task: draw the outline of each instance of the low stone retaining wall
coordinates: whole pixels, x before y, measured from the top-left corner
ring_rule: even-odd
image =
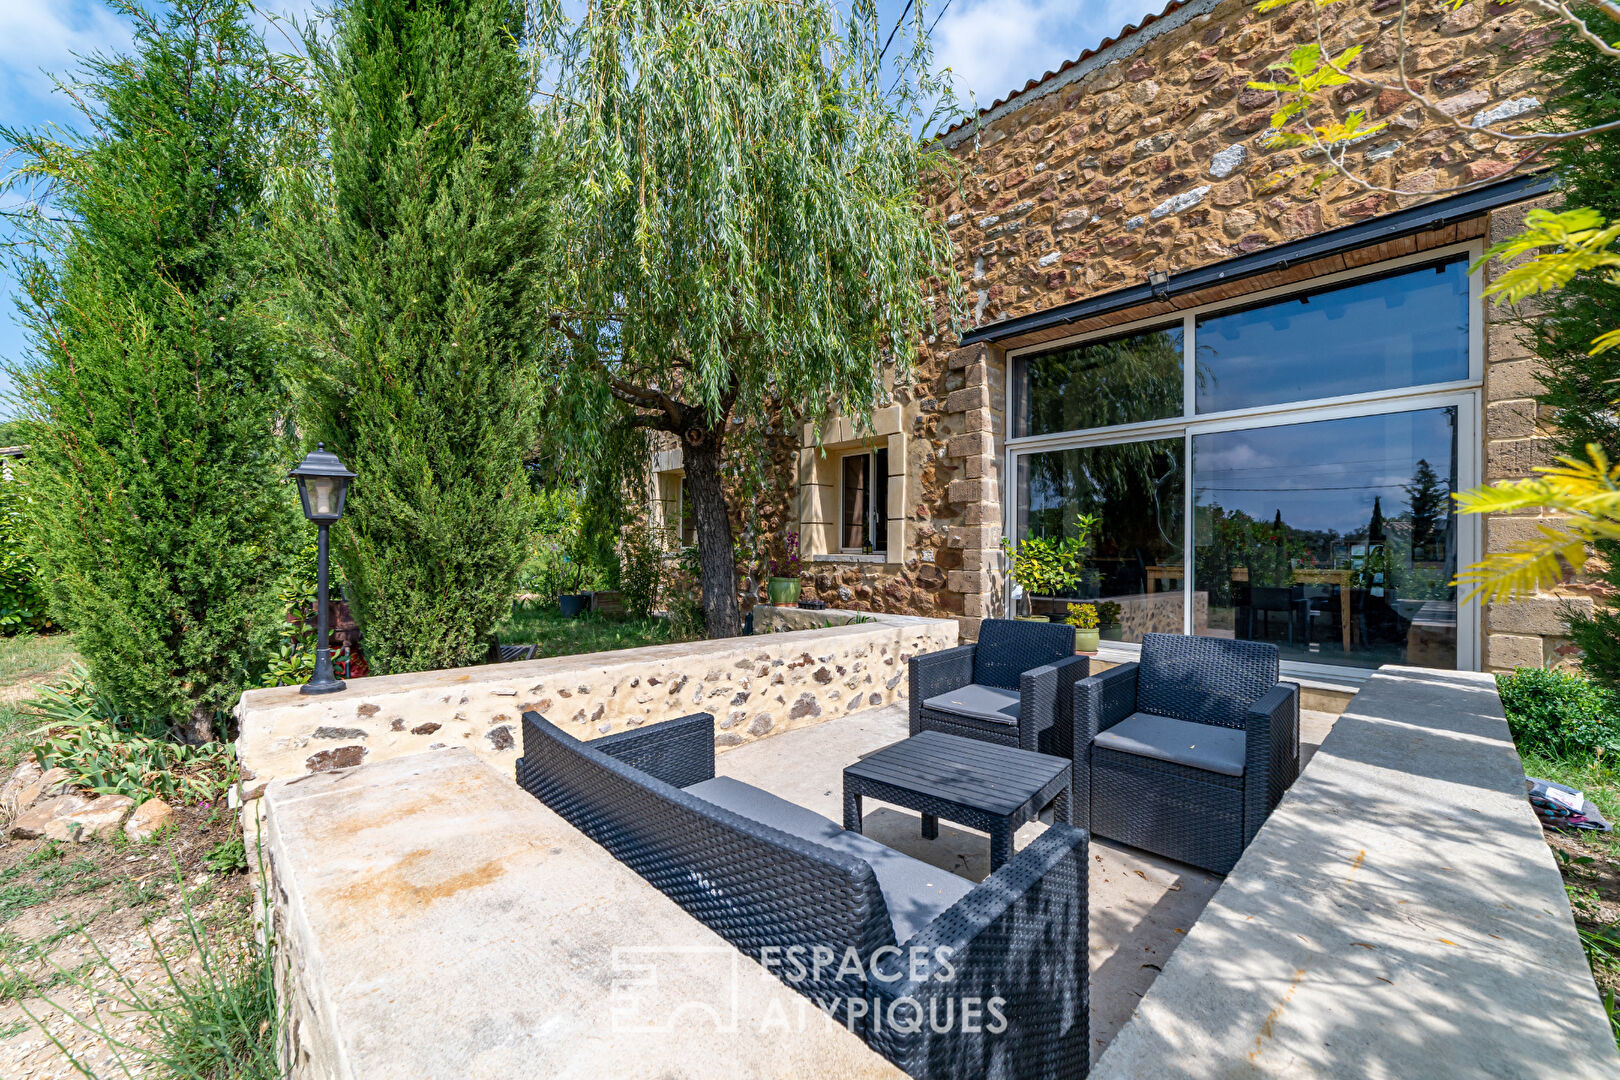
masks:
[[[296,686],[244,692],[236,711],[241,727],[237,753],[258,784],[279,777],[348,767],[409,753],[464,745],[509,776],[519,752],[520,714],[531,709],[583,739],[705,710],[716,715],[720,749],[903,698],[907,688],[907,662],[912,655],[956,646],[959,625],[953,620],[872,614],[865,623],[420,673],[349,680],[346,691],[322,696],[302,695]]]
[[[1612,1077],[1620,1074],[1615,1044],[1575,930],[1563,883],[1525,794],[1522,770],[1490,675],[1386,666],[1358,693],[1090,1074],[1093,1080],[1254,1077],[1327,1078],[1366,1077]]]

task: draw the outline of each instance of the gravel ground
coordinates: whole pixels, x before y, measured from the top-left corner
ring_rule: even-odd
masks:
[[[116,1044],[148,1045],[142,1013],[124,1005],[134,996],[161,1000],[170,985],[160,955],[183,972],[193,965],[195,952],[184,911],[189,903],[213,946],[229,945],[252,933],[249,875],[209,871],[204,860],[209,852],[237,835],[236,814],[193,807],[177,809],[173,826],[154,841],[139,843],[94,841],[75,845],[0,839],[0,1076],[8,1080],[51,1080],[82,1075],[28,1014],[40,1018],[47,1030],[97,1077],[125,1077]],[[145,1075],[138,1053],[124,1052],[130,1075]]]

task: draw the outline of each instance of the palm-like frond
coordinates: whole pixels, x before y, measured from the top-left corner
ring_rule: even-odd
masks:
[[[1538,524],[1536,536],[1505,552],[1493,554],[1459,573],[1454,584],[1471,588],[1465,599],[1482,598],[1489,601],[1505,601],[1557,584],[1584,567],[1590,544],[1600,540],[1620,540],[1620,465],[1612,465],[1596,444],[1588,445],[1589,462],[1562,456],[1557,465],[1538,467],[1536,477],[1499,483],[1455,495],[1459,514],[1511,513],[1540,508],[1563,514],[1556,524]]]

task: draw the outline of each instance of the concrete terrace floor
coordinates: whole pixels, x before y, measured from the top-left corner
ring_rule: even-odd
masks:
[[[1178,943],[1201,913],[1223,879],[1205,871],[1093,837],[1090,879],[1091,1057],[1093,1063],[1124,1024]],[[907,737],[908,719],[904,703],[855,714],[754,742],[718,755],[716,772],[757,786],[842,823],[842,769],[859,758]],[[976,882],[989,874],[989,836],[940,820],[938,840],[921,839],[918,814],[867,798],[862,832],[883,844]],[[1304,711],[1301,735],[1303,768],[1333,725],[1333,713]],[[1032,822],[1018,832],[1014,845],[1021,850],[1047,826]]]

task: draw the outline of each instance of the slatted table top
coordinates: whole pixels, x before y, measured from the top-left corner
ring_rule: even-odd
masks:
[[[1071,765],[1067,759],[927,730],[876,752],[845,768],[845,776],[900,787],[928,797],[972,807],[994,814],[1009,815],[1016,814]]]

